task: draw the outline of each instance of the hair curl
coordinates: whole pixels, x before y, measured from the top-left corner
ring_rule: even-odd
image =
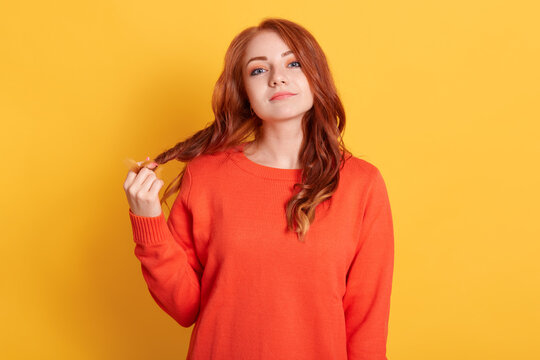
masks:
[[[324,52],[313,36],[303,27],[289,20],[278,18],[265,18],[256,26],[245,29],[234,38],[226,52],[224,62],[224,68],[215,85],[212,97],[212,104],[215,120],[204,128],[153,159],[159,165],[175,159],[182,162],[187,162],[202,154],[212,154],[240,144],[253,134],[255,141],[260,138],[262,131],[262,120],[253,113],[242,80],[242,62],[248,42],[260,31],[275,31],[295,54],[308,81],[314,97],[312,108],[304,114],[302,121],[303,138],[298,159],[302,168],[302,182],[294,184],[294,189],[298,190],[287,203],[285,211],[289,231],[296,231],[299,241],[304,241],[304,237],[314,219],[316,206],[333,195],[340,179],[340,168],[351,153],[345,147],[342,137],[345,126],[345,111],[336,89]],[[185,171],[185,167],[180,173],[166,188],[160,202],[163,203],[168,197],[179,190]]]

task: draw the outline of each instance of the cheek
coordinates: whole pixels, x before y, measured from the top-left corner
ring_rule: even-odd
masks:
[[[244,84],[246,91],[247,92],[253,95],[256,95],[259,91],[259,87],[260,87],[254,79],[244,80]]]
[[[305,93],[311,92],[310,86],[308,81],[304,74],[301,74],[297,80],[297,83],[300,84],[300,85],[302,89]]]
[[[256,98],[256,91],[254,91],[254,89],[251,83],[247,82],[249,83],[245,83],[244,85],[246,93],[250,100],[252,100]]]
[[[307,98],[313,98],[313,93],[310,87],[308,82],[306,80],[305,83],[302,85],[304,93],[305,93]]]

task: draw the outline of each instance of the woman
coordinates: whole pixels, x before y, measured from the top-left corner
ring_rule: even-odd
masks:
[[[139,168],[129,172],[124,185],[130,208],[129,213],[136,245],[135,254],[141,263],[143,275],[154,301],[183,327],[194,325],[187,359],[385,359],[394,254],[393,224],[385,183],[378,168],[346,151],[341,138],[345,123],[345,114],[337,93],[323,52],[313,36],[304,28],[288,20],[272,18],[245,30],[235,37],[227,51],[223,72],[216,84],[213,96],[214,123],[156,157],[151,164],[139,162]],[[187,162],[175,185],[159,200],[158,193],[164,183],[153,172],[157,166],[174,159]],[[168,195],[178,190],[178,195],[166,221],[161,206]],[[253,142],[243,141],[254,134]]]

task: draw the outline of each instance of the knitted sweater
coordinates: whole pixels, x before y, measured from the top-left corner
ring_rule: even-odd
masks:
[[[293,184],[301,181],[301,169],[280,169],[259,164],[245,157],[242,144],[215,154],[204,154],[190,161],[167,221],[162,213],[155,217],[137,216],[129,210],[135,245],[134,253],[141,263],[142,274],[155,303],[183,327],[193,326],[187,359],[195,360],[220,359],[275,360],[283,359],[308,360],[386,360],[386,348],[394,259],[394,237],[391,211],[385,183],[378,168],[367,161],[351,156],[340,171],[340,182],[333,196],[317,206],[314,221],[308,230],[305,242],[300,242],[294,233],[287,230],[285,205],[293,193]]]

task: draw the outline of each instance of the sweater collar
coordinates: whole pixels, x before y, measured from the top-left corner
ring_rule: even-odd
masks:
[[[246,156],[243,150],[247,143],[245,142],[231,148],[230,152],[232,160],[241,168],[247,172],[259,177],[270,179],[285,180],[300,182],[301,180],[302,169],[287,169],[271,167],[260,164],[253,161]]]

